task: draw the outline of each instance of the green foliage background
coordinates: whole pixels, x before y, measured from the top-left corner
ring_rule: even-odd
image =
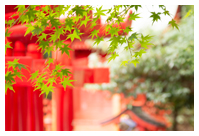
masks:
[[[150,30],[146,33],[151,33],[151,35],[154,35],[152,42],[154,46],[147,50],[140,60],[139,64],[135,67],[132,63],[125,66],[119,66],[120,63],[128,58],[128,52],[123,51],[118,58],[110,63],[111,73],[111,84],[102,84],[101,89],[109,90],[113,93],[123,93],[127,97],[131,96],[135,96],[140,93],[146,93],[147,99],[155,102],[156,103],[160,102],[163,104],[167,104],[171,110],[181,113],[177,116],[183,118],[185,122],[188,119],[184,116],[181,115],[189,114],[189,125],[193,125],[193,121],[194,97],[194,18],[193,14],[187,16],[187,11],[184,15],[179,25],[179,30],[171,29],[167,32],[162,34],[163,35],[158,35],[157,32]],[[138,51],[142,50],[137,42],[137,45]],[[141,82],[139,81],[145,79]]]

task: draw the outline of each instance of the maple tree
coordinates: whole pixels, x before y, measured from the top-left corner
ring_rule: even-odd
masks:
[[[140,5],[115,5],[109,9],[102,9],[102,7],[94,7],[90,5],[66,5],[68,6],[61,5],[57,5],[53,8],[49,5],[44,6],[38,5],[30,5],[27,7],[24,5],[19,5],[16,7],[19,14],[19,16],[16,20],[14,19],[5,22],[6,26],[5,37],[10,37],[9,29],[13,27],[17,23],[26,24],[27,28],[28,27],[24,36],[30,33],[38,38],[37,43],[39,44],[39,48],[44,54],[47,53],[49,57],[51,52],[55,49],[59,49],[63,55],[65,52],[69,57],[69,50],[71,50],[68,46],[68,44],[63,44],[64,40],[61,40],[60,37],[69,34],[65,40],[70,40],[72,43],[75,39],[79,39],[81,42],[81,36],[85,34],[78,29],[82,26],[90,26],[90,29],[93,30],[90,34],[91,39],[95,40],[94,45],[97,45],[104,40],[103,36],[98,36],[99,30],[92,29],[97,25],[97,20],[100,19],[100,16],[106,16],[108,17],[106,21],[108,25],[107,25],[105,29],[106,33],[111,35],[110,39],[111,43],[108,49],[108,54],[110,54],[109,62],[113,60],[120,55],[116,50],[121,44],[127,43],[126,50],[130,52],[130,56],[128,60],[124,60],[121,64],[124,65],[132,63],[136,66],[145,51],[149,45],[152,45],[151,40],[152,36],[148,35],[145,36],[141,33],[135,32],[129,36],[126,35],[122,36],[118,34],[122,30],[123,34],[133,32],[132,28],[127,27],[123,30],[122,27],[115,27],[114,28],[113,24],[118,24],[120,26],[129,10],[135,10],[136,12],[131,14],[129,20],[135,20],[140,18],[140,15],[136,13],[138,9],[143,7]],[[66,69],[63,70],[62,66],[53,59],[48,57],[43,70],[32,73],[30,79],[36,89],[41,89],[41,94],[46,93],[48,96],[48,93],[53,90],[53,83],[62,84],[64,88],[67,86],[72,86],[71,82],[73,82],[68,75],[70,71]],[[6,85],[5,93],[8,88],[14,91],[12,86],[15,82],[14,78],[17,76],[19,77],[23,76],[21,73],[21,68],[27,68],[22,64],[20,64],[15,60],[6,64],[6,67],[18,68],[16,71],[8,70],[5,76],[5,87]],[[160,19],[160,14],[171,16],[169,12],[164,5],[160,5],[162,12],[154,13],[156,12],[151,12],[152,24]],[[141,45],[142,49],[138,51],[133,55],[134,50],[133,49],[134,44],[137,40]],[[60,22],[58,18],[62,15],[64,15],[67,11],[67,16],[64,21],[65,22]],[[178,26],[174,20],[173,20],[168,23],[178,29]],[[48,34],[44,32],[46,28],[49,29],[49,26],[53,32]],[[12,48],[9,41],[5,46],[5,52],[8,48]],[[89,13],[94,10],[96,11],[90,19]],[[52,64],[56,65],[54,69],[50,69],[48,66]],[[49,45],[53,42],[52,46]],[[37,7],[40,10],[36,10]],[[37,21],[33,23],[33,21]],[[58,83],[55,81],[59,81]]]

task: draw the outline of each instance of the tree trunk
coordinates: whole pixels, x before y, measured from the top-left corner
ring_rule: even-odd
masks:
[[[178,109],[176,108],[174,108],[173,115],[173,126],[172,130],[175,131],[177,131],[177,121]]]

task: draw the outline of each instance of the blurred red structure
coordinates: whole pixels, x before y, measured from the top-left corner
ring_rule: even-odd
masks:
[[[71,43],[71,41],[65,41],[65,43],[70,44],[70,47],[75,50],[70,52],[70,58],[65,54],[61,55],[61,52],[57,50],[57,51],[52,52],[52,57],[57,59],[58,63],[60,63],[66,67],[70,69],[73,74],[72,78],[78,81],[74,82],[75,89],[67,87],[65,92],[62,87],[58,85],[54,90],[52,104],[52,124],[52,129],[60,131],[69,131],[73,130],[74,123],[72,123],[73,121],[76,123],[83,118],[95,118],[99,114],[95,114],[91,111],[81,112],[85,109],[85,104],[80,103],[84,101],[88,104],[95,109],[95,107],[90,100],[85,98],[87,98],[86,92],[82,93],[81,88],[86,83],[100,83],[109,82],[109,68],[96,68],[92,69],[87,67],[88,63],[88,56],[91,52],[88,47],[90,47],[84,43],[84,40],[90,38],[88,37],[94,28],[100,30],[99,36],[104,36],[108,37],[111,36],[104,31],[106,24],[101,24],[99,19],[96,26],[92,29],[89,29],[89,26],[85,27],[85,26],[80,27],[80,32],[84,33],[81,38],[82,40],[81,42],[77,40]],[[30,75],[27,70],[22,70],[23,74],[27,79],[23,78],[23,82],[18,78],[16,78],[15,93],[9,90],[5,96],[5,131],[20,130],[43,130],[43,103],[42,105],[43,96],[38,97],[40,92],[41,91],[37,90],[33,92],[34,88],[32,87],[31,83],[26,80],[30,77]],[[13,49],[8,49],[6,53],[5,62],[10,61],[15,59],[13,58],[19,58],[19,62],[28,66],[29,70],[32,72],[42,68],[44,65],[45,59],[42,58],[42,54],[37,49],[36,41],[38,40],[36,36],[33,36],[30,40],[31,34],[24,36],[27,28],[25,25],[20,25],[15,25],[8,31],[12,34],[6,38],[5,42],[12,42]],[[156,130],[165,129],[165,127],[160,127],[152,125],[143,119],[134,112],[128,110],[127,111],[134,120],[139,124],[138,127],[141,131],[146,129],[150,130]],[[147,112],[152,115],[147,109],[144,105],[146,100],[146,96],[140,96],[134,104],[134,106],[140,107],[143,111]],[[16,10],[12,9],[16,6],[10,5],[6,5],[6,12],[5,20],[9,20],[13,18],[12,16],[10,19],[10,15],[17,14]],[[124,30],[127,26],[131,26],[131,22],[127,18],[125,22],[120,25]],[[49,25],[43,33],[50,33],[54,30]],[[110,102],[106,101],[104,106],[111,107]],[[101,101],[99,93],[96,97],[95,95],[96,100]],[[67,38],[67,34],[60,37],[63,40]],[[152,118],[161,120],[159,117],[155,116]],[[119,34],[122,35],[124,31],[120,31]],[[114,27],[120,27],[116,23]],[[60,19],[60,21],[64,21],[64,19]],[[106,112],[100,114],[107,114]],[[13,17],[16,19],[17,16]],[[95,115],[93,117],[90,115]]]
[[[16,83],[14,88],[16,92],[14,93],[9,90],[5,96],[5,113],[6,111],[5,117],[6,131],[19,130],[43,130],[43,111],[42,96],[39,97],[39,91],[33,92],[33,88],[30,82],[26,81],[30,76],[27,70],[22,70],[22,74],[26,76],[27,79],[19,80],[21,79],[16,78]],[[45,60],[42,59],[42,55],[37,49],[35,42],[37,41],[37,37],[33,36],[30,40],[31,34],[24,36],[27,28],[25,25],[19,25],[15,25],[7,32],[11,32],[10,36],[6,38],[6,42],[11,42],[14,46],[14,50],[8,49],[6,53],[5,63],[19,57],[19,62],[28,66],[29,71],[33,72],[39,69],[41,69],[44,64]],[[109,70],[106,68],[101,68],[91,69],[86,67],[88,62],[87,57],[91,52],[87,49],[84,51],[75,49],[74,53],[71,52],[71,59],[67,59],[66,54],[56,59],[64,65],[70,68],[74,75],[74,79],[78,79],[79,82],[75,82],[75,86],[81,86],[85,83],[96,83],[109,82]],[[57,86],[55,89],[55,93],[52,94],[55,99],[56,115],[56,125],[55,130],[72,130],[73,110],[73,97],[72,88],[67,88],[65,92],[62,87]],[[107,24],[102,25],[98,19],[97,26],[92,29],[88,29],[90,26],[84,27],[85,26],[80,27],[80,32],[83,32],[84,34],[81,38],[84,40],[88,38],[93,29],[99,29],[100,31],[99,36],[111,36],[103,31],[106,25]],[[10,17],[14,14],[19,14],[13,8],[17,6],[10,5],[6,5],[5,20],[15,19],[19,16]],[[121,26],[123,29],[130,25],[132,22],[127,19],[126,22],[122,23]],[[50,26],[43,32],[48,33],[53,32]],[[66,39],[67,35],[59,37],[62,39]],[[71,46],[79,43],[77,41],[71,44]],[[116,27],[120,27],[119,25],[113,25]],[[120,31],[120,34],[123,34],[123,31]],[[61,18],[60,21],[64,21]],[[54,58],[54,53],[52,53]],[[14,105],[11,104],[14,103]]]

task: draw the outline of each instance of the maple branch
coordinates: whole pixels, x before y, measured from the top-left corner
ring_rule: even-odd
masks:
[[[116,18],[117,18],[121,28],[123,32],[123,36],[124,35],[126,40],[128,44],[128,46],[130,53],[130,54],[132,58],[132,54],[129,44],[130,44],[126,36],[123,28],[122,27],[120,20],[119,21],[118,16],[119,15],[115,14]],[[114,4],[114,9],[116,14],[116,9]]]
[[[23,12],[17,19],[17,20],[14,21],[10,27],[10,28],[13,27],[20,18],[30,6],[30,4]]]

